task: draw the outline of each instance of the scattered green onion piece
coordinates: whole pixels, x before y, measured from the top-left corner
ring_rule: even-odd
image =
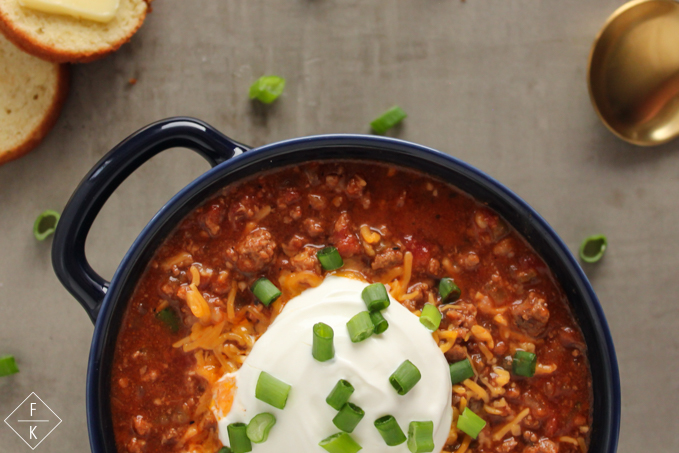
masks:
[[[284,409],[291,389],[291,386],[285,383],[265,372],[261,372],[257,381],[255,394],[256,398],[271,405],[272,406],[279,409]]]
[[[363,448],[348,434],[343,432],[334,434],[319,442],[319,446],[320,446],[330,453],[356,453]]]
[[[250,86],[249,93],[250,99],[256,99],[265,104],[270,104],[276,100],[283,92],[285,87],[286,81],[285,79],[277,76],[262,76]]]
[[[352,433],[365,414],[365,412],[359,407],[349,402],[347,402],[340,410],[333,419],[333,424],[340,430],[348,433]]]
[[[516,375],[527,377],[532,377],[535,373],[537,362],[537,358],[536,354],[527,351],[517,350],[513,359],[512,364],[512,372]]]
[[[349,399],[351,395],[354,391],[354,387],[348,381],[344,380],[339,380],[331,392],[326,399],[327,404],[339,411]]]
[[[428,329],[431,331],[437,330],[441,323],[442,315],[438,308],[435,305],[426,303],[423,308],[420,317],[420,323],[424,325]]]
[[[387,321],[379,311],[370,312],[370,318],[373,323],[374,327],[374,334],[378,335],[382,333],[388,329],[389,325]]]
[[[334,331],[329,325],[322,323],[318,323],[313,326],[313,337],[312,354],[315,359],[320,362],[328,361],[334,357],[334,346],[333,342],[334,336]]]
[[[169,307],[166,307],[156,314],[156,316],[160,321],[164,323],[171,333],[177,333],[180,327],[181,322],[179,317],[175,310]]]
[[[229,439],[230,447],[233,453],[246,453],[252,451],[252,447],[251,442],[247,435],[247,426],[243,423],[232,423],[227,426],[227,430]]]
[[[334,270],[340,268],[344,265],[343,260],[339,253],[338,249],[332,246],[328,246],[318,251],[316,255],[321,265],[324,270],[329,271]]]
[[[409,423],[408,440],[407,445],[409,450],[413,453],[418,453],[431,452],[434,450],[433,431],[433,421],[414,421]]]
[[[276,423],[276,419],[274,415],[269,413],[261,413],[252,418],[252,419],[247,426],[246,435],[253,443],[264,443],[268,438],[269,433],[271,429]]]
[[[582,243],[579,250],[579,254],[582,260],[588,263],[594,263],[599,261],[603,256],[607,248],[607,237],[604,235],[594,235],[585,239]]]
[[[485,426],[486,422],[480,417],[472,411],[467,407],[466,407],[463,412],[458,418],[457,425],[457,429],[458,429],[473,438],[476,439],[478,435]]]
[[[35,219],[33,230],[35,238],[39,241],[43,241],[44,240],[55,232],[60,216],[58,212],[51,210],[45,210]]]
[[[370,123],[371,127],[376,133],[380,134],[384,134],[388,130],[395,126],[408,116],[407,115],[404,110],[397,106],[395,106],[388,110],[379,117]]]
[[[465,358],[464,360],[454,363],[450,365],[450,371],[451,381],[453,385],[460,383],[467,379],[474,377],[474,371],[472,366],[468,358]]]
[[[225,446],[221,448],[217,453],[233,453],[233,451],[228,447]]]
[[[266,306],[268,306],[279,297],[282,293],[271,281],[266,278],[260,278],[253,284],[251,289],[256,298]]]
[[[10,355],[0,356],[0,377],[8,376],[19,372],[18,366],[16,364],[14,356]]]
[[[387,308],[390,304],[390,302],[386,288],[383,283],[373,283],[362,290],[362,298],[370,312],[376,311],[380,311]]]
[[[351,341],[354,343],[360,342],[370,337],[374,331],[374,326],[370,316],[369,312],[365,311],[359,313],[350,319],[347,323],[347,327]]]
[[[406,359],[390,377],[389,380],[392,385],[399,395],[405,395],[418,383],[421,378],[421,374],[417,367],[413,363]]]
[[[451,303],[457,301],[461,295],[461,290],[457,285],[452,278],[446,278],[442,278],[439,284],[439,293],[443,302],[446,303]]]
[[[374,424],[387,445],[388,446],[396,446],[401,444],[406,441],[406,437],[396,420],[393,416],[387,415],[375,420]]]

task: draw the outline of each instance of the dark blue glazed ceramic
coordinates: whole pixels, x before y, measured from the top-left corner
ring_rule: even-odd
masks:
[[[426,147],[391,138],[357,135],[325,135],[288,140],[252,150],[228,138],[205,123],[191,118],[172,118],[155,123],[135,133],[108,153],[87,175],[76,190],[63,212],[54,239],[52,255],[55,272],[65,287],[83,306],[96,325],[91,348],[87,381],[87,413],[91,448],[94,453],[116,453],[111,421],[109,395],[111,366],[116,338],[126,304],[140,276],[157,248],[182,218],[219,189],[233,182],[268,169],[314,160],[343,159],[371,160],[398,164],[425,172],[449,182],[488,205],[500,214],[523,235],[548,264],[563,287],[586,340],[593,381],[593,425],[590,453],[616,453],[621,411],[620,383],[615,351],[603,311],[591,286],[573,256],[551,227],[532,208],[504,186],[480,171],[450,156]],[[188,148],[200,153],[213,167],[182,190],[163,206],[143,230],[123,259],[111,282],[107,282],[90,267],[85,256],[84,245],[90,227],[105,202],[122,181],[153,156],[174,146]]]

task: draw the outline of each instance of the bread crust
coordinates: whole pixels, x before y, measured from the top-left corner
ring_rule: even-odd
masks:
[[[25,141],[14,148],[0,152],[0,165],[19,158],[31,151],[40,143],[56,123],[66,99],[69,91],[70,79],[70,65],[62,64],[58,67],[57,88],[52,102],[47,112],[38,126],[32,132]]]
[[[0,10],[0,30],[5,36],[10,41],[25,52],[47,61],[58,63],[86,63],[94,61],[118,50],[123,44],[127,43],[143,24],[147,15],[150,10],[150,0],[145,0],[148,6],[139,17],[137,23],[126,36],[114,43],[97,51],[89,52],[78,52],[56,49],[45,45],[35,40],[28,34],[17,27],[4,11]]]

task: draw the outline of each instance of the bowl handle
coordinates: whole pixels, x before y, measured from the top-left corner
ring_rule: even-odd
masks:
[[[104,156],[85,177],[73,194],[62,213],[54,238],[52,250],[52,265],[60,281],[85,309],[94,323],[110,284],[92,269],[85,256],[85,241],[94,220],[109,197],[124,180],[150,158],[167,149],[178,147],[189,148],[204,157],[213,167],[250,148],[232,140],[205,123],[194,118],[178,117],[159,121],[140,130],[130,136]]]

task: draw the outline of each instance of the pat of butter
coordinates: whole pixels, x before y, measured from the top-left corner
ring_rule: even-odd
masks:
[[[25,7],[42,12],[66,15],[104,23],[112,20],[116,15],[119,5],[119,0],[19,0],[20,4]]]

